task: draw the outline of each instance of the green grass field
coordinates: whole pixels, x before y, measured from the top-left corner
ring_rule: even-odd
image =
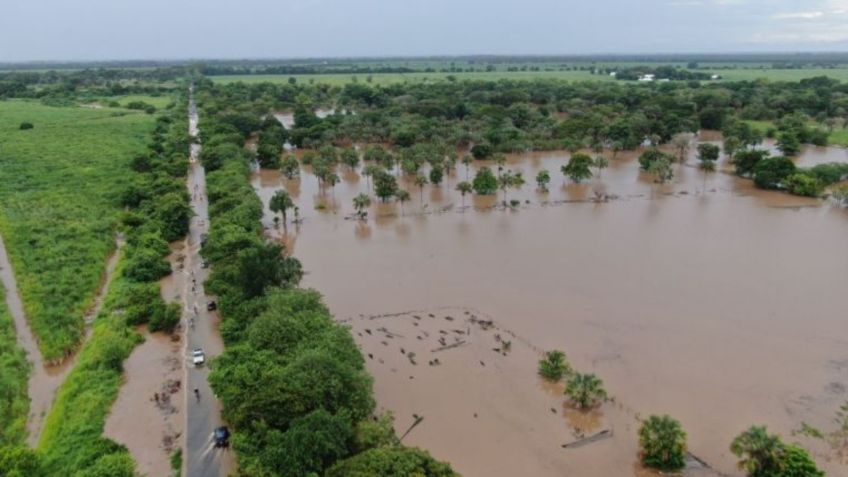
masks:
[[[89,307],[104,270],[106,258],[114,248],[114,228],[120,212],[118,195],[123,186],[130,159],[136,154],[144,151],[154,122],[154,116],[135,111],[70,107],[49,107],[37,102],[13,100],[0,103],[0,232],[4,237],[17,278],[29,321],[39,341],[40,348],[46,360],[59,358],[74,348],[83,336],[83,314]],[[18,126],[25,121],[34,123],[34,130],[20,130]]]
[[[17,344],[13,320],[4,301],[5,290],[0,285],[0,391],[0,436],[0,446],[22,444],[26,437],[26,422],[29,404],[27,381],[29,375],[30,365],[26,358],[25,352]]]
[[[367,82],[368,77],[371,76],[373,84],[389,84],[418,81],[431,82],[445,81],[450,74],[460,80],[496,80],[505,79],[518,80],[557,79],[571,81],[614,81],[607,75],[598,74],[594,75],[587,71],[495,71],[493,72],[471,72],[449,73],[438,72],[428,73],[376,73],[371,75],[360,74],[356,75],[345,74],[287,75],[226,75],[209,77],[216,82],[225,83],[241,81],[247,83],[256,83],[265,82],[280,83],[287,82],[290,77],[296,78],[298,82],[310,82],[334,85],[341,85],[351,82],[354,76],[360,82]],[[785,69],[737,68],[735,69],[704,71],[722,75],[724,81],[731,81],[765,79],[773,81],[793,81],[818,76],[828,76],[843,81],[848,81],[848,68],[834,69],[815,68],[805,69]]]

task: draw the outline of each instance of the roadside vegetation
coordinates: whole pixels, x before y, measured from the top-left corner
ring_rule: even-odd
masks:
[[[133,156],[142,153],[155,120],[147,114],[125,110],[95,110],[73,107],[51,107],[33,101],[11,100],[0,103],[0,226],[17,279],[28,319],[46,361],[60,360],[81,342],[84,331],[83,315],[89,309],[103,274],[107,257],[115,248],[115,230],[121,213],[120,195],[124,185],[118,178],[125,175]],[[18,129],[22,121],[32,122],[34,128],[26,130]]]
[[[82,350],[74,368],[61,388],[49,415],[38,447],[45,475],[80,472],[91,475],[131,476],[135,474],[135,464],[126,449],[101,436],[106,418],[123,382],[122,371],[123,362],[142,339],[133,327],[148,323],[151,330],[173,330],[180,317],[179,306],[166,305],[160,295],[157,280],[171,272],[165,257],[169,252],[167,241],[185,234],[188,224],[188,199],[184,183],[188,152],[188,141],[185,108],[172,108],[169,114],[158,118],[146,151],[136,156],[124,174],[130,177],[129,185],[121,195],[123,204],[128,208],[121,218],[121,227],[126,237],[125,251],[101,312],[94,322],[92,337]],[[138,197],[138,190],[145,190],[148,196]]]
[[[202,113],[200,127],[204,150],[201,156],[207,169],[207,191],[209,199],[210,233],[203,254],[213,267],[206,289],[217,296],[223,319],[222,330],[227,350],[211,364],[210,383],[224,406],[223,416],[233,427],[233,449],[238,453],[240,473],[247,476],[323,475],[325,471],[340,476],[370,475],[372,470],[397,469],[399,475],[454,476],[448,465],[434,461],[426,452],[400,446],[389,416],[376,417],[371,377],[365,371],[363,358],[348,329],[335,322],[317,291],[297,288],[303,272],[300,263],[277,244],[264,241],[261,228],[262,204],[247,180],[252,155],[241,146],[251,134],[280,134],[254,120],[265,112],[246,110],[240,101],[227,100],[206,84],[196,90]],[[278,199],[274,208],[284,212],[284,201]]]
[[[114,242],[114,233],[119,230],[126,242],[102,309],[92,324],[91,337],[79,352],[75,365],[62,385],[47,417],[38,447],[33,451],[5,445],[0,448],[0,474],[29,476],[84,475],[135,476],[135,465],[126,448],[101,436],[105,420],[123,382],[123,362],[142,339],[133,326],[148,323],[151,330],[172,330],[179,320],[179,309],[165,304],[160,295],[157,280],[171,272],[165,256],[169,253],[168,242],[185,234],[190,213],[184,182],[188,152],[187,125],[184,108],[171,107],[165,115],[155,118],[144,113],[105,113],[100,110],[56,108],[16,101],[5,104],[26,104],[26,111],[39,110],[44,118],[34,120],[36,131],[40,121],[46,133],[70,137],[78,127],[71,122],[84,120],[79,133],[96,145],[105,146],[98,134],[115,134],[108,141],[123,142],[123,149],[109,149],[88,155],[77,154],[58,158],[58,144],[47,148],[61,167],[61,171],[49,171],[39,150],[27,150],[38,169],[33,172],[17,171],[35,181],[39,174],[48,174],[38,187],[48,190],[51,185],[63,194],[49,197],[60,212],[74,201],[69,197],[86,197],[78,184],[91,184],[103,196],[91,202],[101,208],[83,208],[78,212],[102,228],[102,239]],[[85,223],[81,217],[71,216],[81,222],[75,224],[78,236],[64,230],[60,237],[76,246],[85,247],[84,240],[93,240],[90,235],[83,235]],[[80,278],[73,275],[76,270],[57,267],[69,285]],[[112,117],[133,119],[129,123],[109,125],[115,130],[103,127]],[[116,150],[125,151],[125,159],[107,161],[105,156]],[[66,250],[57,245],[45,245],[42,250],[54,253]],[[97,132],[86,127],[103,122]],[[81,113],[93,116],[81,119],[75,115]],[[48,128],[51,121],[60,121]]]
[[[26,426],[27,414],[29,409],[28,380],[31,364],[27,361],[25,351],[17,344],[14,322],[4,300],[5,290],[0,285],[0,447],[22,445],[25,441],[27,431]]]

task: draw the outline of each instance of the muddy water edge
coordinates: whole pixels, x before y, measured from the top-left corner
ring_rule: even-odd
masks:
[[[619,154],[592,182],[577,184],[564,180],[558,168],[567,162],[568,153],[550,152],[509,156],[506,168],[521,171],[528,183],[506,194],[520,205],[505,209],[498,205],[504,197],[460,197],[453,188],[467,173],[460,164],[441,186],[428,185],[421,191],[407,179],[400,180],[413,199],[404,205],[374,201],[367,221],[352,220],[354,195],[370,190],[358,171],[340,168],[341,184],[322,195],[308,166],[295,181],[281,178],[277,171],[256,171],[252,183],[265,204],[280,187],[288,190],[301,211],[302,223],[277,229],[267,208],[264,221],[268,235],[282,239],[310,272],[303,283],[321,291],[338,319],[350,323],[374,378],[378,404],[395,413],[398,432],[403,433],[417,415],[425,418],[404,440],[451,462],[463,475],[644,475],[637,461],[638,418],[652,414],[669,414],[680,420],[688,434],[690,450],[721,473],[739,475],[728,447],[734,436],[752,424],[764,424],[788,440],[801,440],[829,475],[848,475],[848,467],[826,446],[791,433],[805,423],[828,431],[837,408],[848,399],[848,333],[843,317],[848,301],[839,284],[848,283],[848,254],[844,254],[844,237],[848,236],[848,212],[828,202],[755,189],[750,181],[733,176],[724,157],[718,173],[703,175],[692,150],[669,184],[657,185],[638,170],[637,153]],[[577,370],[599,374],[614,400],[601,405],[596,415],[570,412],[558,390],[543,385],[535,375],[539,349],[563,349]],[[440,336],[448,340],[459,338],[469,311],[493,321],[504,335],[515,335],[512,353],[500,353],[493,333],[479,335],[481,341],[434,353]],[[848,161],[848,150],[833,148],[807,148],[797,161],[800,165]],[[561,448],[579,435],[610,428],[613,436],[579,448]],[[552,172],[550,191],[538,191],[532,180],[540,169]],[[497,167],[487,161],[474,161],[469,177],[482,165]],[[705,135],[704,143],[721,139]]]

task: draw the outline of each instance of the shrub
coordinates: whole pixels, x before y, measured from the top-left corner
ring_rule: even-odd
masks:
[[[644,464],[649,467],[666,471],[674,471],[682,469],[685,464],[686,442],[686,435],[678,421],[666,415],[660,417],[652,414],[643,424],[639,431],[639,438],[642,451],[642,459]]]
[[[181,317],[181,307],[179,303],[169,303],[168,305],[155,307],[154,312],[150,318],[149,329],[152,332],[163,331],[169,333],[173,332]]]
[[[21,122],[19,128],[21,130],[29,130],[34,128],[34,126],[32,123],[28,122]]]
[[[754,182],[758,187],[766,189],[777,189],[785,186],[782,182],[796,171],[796,167],[792,161],[786,157],[779,156],[765,159],[758,162],[753,171]]]
[[[795,173],[786,178],[783,186],[791,193],[795,195],[813,197],[818,197],[822,194],[824,187],[819,180],[806,173]]]
[[[474,177],[472,185],[475,192],[480,195],[492,195],[496,193],[498,188],[498,180],[497,178],[489,167],[484,167],[479,169]]]
[[[575,373],[569,380],[565,390],[565,395],[568,396],[577,407],[583,409],[594,406],[598,401],[606,398],[607,394],[603,386],[602,380],[593,374],[587,374]]]
[[[426,451],[414,448],[396,447],[382,447],[369,450],[337,463],[327,471],[326,477],[355,477],[378,476],[415,477],[459,477],[448,464],[435,460]]]
[[[545,356],[538,364],[538,373],[544,378],[551,381],[557,381],[561,380],[563,376],[570,374],[572,371],[570,365],[567,360],[565,353],[557,350],[545,352]]]
[[[471,153],[476,160],[484,159],[490,157],[494,151],[493,150],[492,146],[486,143],[481,143],[479,144],[475,144],[471,149]]]

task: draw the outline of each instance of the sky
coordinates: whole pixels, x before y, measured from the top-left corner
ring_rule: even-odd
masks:
[[[85,60],[279,58],[499,54],[703,53],[817,51],[848,51],[848,0],[381,0],[0,0],[0,62]]]

